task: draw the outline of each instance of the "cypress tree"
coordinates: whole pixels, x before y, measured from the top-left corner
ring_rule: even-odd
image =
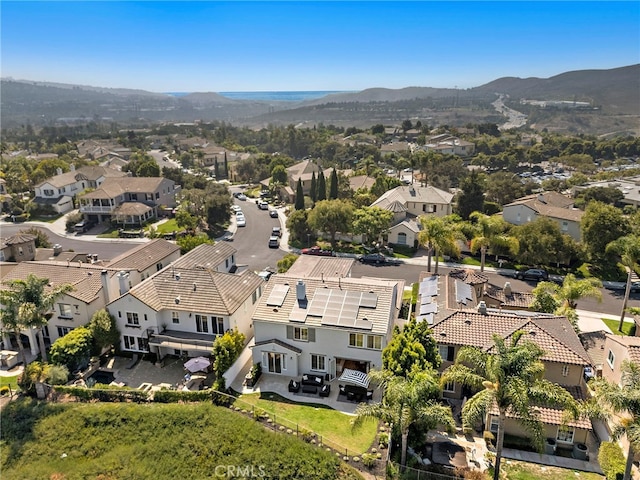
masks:
[[[312,174],[310,190],[310,196],[313,202],[315,203],[317,198],[317,183],[316,181],[315,170]]]
[[[295,210],[304,210],[305,208],[304,196],[302,184],[301,180],[299,177],[297,184],[296,191],[295,206]]]
[[[220,177],[219,166],[217,157],[216,155],[214,162],[215,160],[215,164],[214,169],[216,179],[219,179]]]
[[[228,177],[229,175],[228,162],[227,157],[227,153],[225,150],[224,160],[225,176]]]
[[[335,167],[332,171],[330,181],[329,199],[334,200],[338,198],[338,179],[336,170]]]
[[[316,196],[318,201],[326,200],[326,181],[322,169],[319,173],[318,181],[317,194]]]

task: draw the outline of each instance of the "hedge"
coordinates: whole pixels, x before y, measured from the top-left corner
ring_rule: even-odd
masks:
[[[113,388],[103,389],[68,386],[55,386],[54,389],[57,393],[65,393],[74,396],[83,401],[97,400],[103,402],[124,402],[131,401],[139,403],[149,401],[149,395],[147,392],[125,388]]]
[[[616,442],[602,442],[598,455],[598,460],[607,480],[623,480],[626,463],[621,447]]]

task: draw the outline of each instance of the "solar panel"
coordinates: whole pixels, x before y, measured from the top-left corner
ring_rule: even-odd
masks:
[[[426,321],[429,325],[433,325],[434,321],[434,317],[433,314],[428,314],[424,315],[421,315],[416,318],[416,319],[418,322],[422,321]]]
[[[419,290],[419,294],[429,296],[434,296],[438,294],[438,277],[434,276],[423,279],[420,283]]]
[[[307,310],[307,315],[321,317],[321,323],[324,325],[329,325],[353,328],[358,328],[370,330],[373,327],[370,321],[357,319],[360,308],[364,307],[369,308],[376,308],[377,304],[377,295],[373,293],[346,291],[334,289],[322,289],[316,291]]]
[[[289,290],[289,285],[275,285],[273,289],[270,294],[269,298],[267,300],[267,306],[276,306],[280,307],[283,303]]]
[[[472,300],[473,298],[471,290],[471,286],[459,280],[455,280],[455,286],[456,302],[466,305],[467,300]]]
[[[361,297],[360,304],[361,307],[372,308],[376,308],[377,304],[377,295],[374,293],[365,293],[363,292]]]
[[[432,296],[422,295],[420,297],[420,304],[426,304],[431,303],[433,298]]]
[[[429,303],[420,306],[419,314],[422,315],[430,313],[436,313],[438,309],[437,307],[437,303]]]

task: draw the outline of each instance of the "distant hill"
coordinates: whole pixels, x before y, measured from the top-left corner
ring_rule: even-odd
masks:
[[[311,125],[317,123],[364,127],[378,123],[398,124],[405,119],[419,119],[428,124],[461,126],[469,123],[502,122],[505,118],[491,106],[497,94],[507,94],[511,106],[528,114],[536,129],[602,134],[616,132],[640,134],[640,64],[606,70],[587,70],[568,72],[548,78],[529,78],[503,77],[481,86],[467,89],[419,87],[413,86],[400,89],[372,88],[353,93],[339,93],[304,102],[271,102],[231,99],[214,92],[197,92],[178,97],[167,94],[120,88],[108,88],[6,79],[0,79],[2,121],[5,128],[27,123],[39,126],[75,121],[113,121],[132,125],[152,122],[203,121],[220,120],[257,127],[273,124]],[[519,99],[540,100],[558,100],[588,102],[595,108],[587,112],[552,110],[540,111],[531,106],[519,106]]]

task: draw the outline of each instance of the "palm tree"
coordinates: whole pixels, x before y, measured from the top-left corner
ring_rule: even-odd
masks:
[[[51,311],[59,297],[75,289],[71,284],[63,284],[53,287],[49,287],[49,279],[37,277],[33,274],[29,274],[26,280],[12,280],[5,283],[9,288],[0,291],[0,302],[4,307],[0,313],[0,318],[5,327],[12,330],[17,337],[24,366],[27,360],[20,339],[20,331],[31,327],[36,329],[41,354],[43,362],[47,362],[47,356],[42,333],[42,328],[47,325],[48,321],[52,317]]]
[[[427,430],[442,425],[449,431],[454,431],[455,425],[450,408],[436,402],[440,395],[440,389],[437,378],[437,372],[432,369],[419,370],[415,369],[407,378],[393,375],[390,371],[383,370],[369,372],[372,380],[378,383],[383,392],[382,402],[370,404],[360,404],[355,411],[356,416],[353,422],[353,427],[357,429],[365,420],[373,418],[388,422],[401,433],[401,464],[404,468],[406,462],[407,442],[410,426],[420,423]]]
[[[419,233],[418,238],[419,243],[427,249],[428,253],[428,271],[431,272],[431,260],[432,254],[436,256],[435,267],[435,273],[438,274],[439,256],[440,252],[446,251],[459,253],[459,249],[455,241],[463,237],[454,224],[446,222],[443,218],[434,216],[421,216],[419,218],[422,229]]]
[[[477,211],[470,214],[470,219],[476,222],[476,235],[471,239],[470,250],[474,253],[480,248],[481,256],[481,267],[480,271],[484,272],[486,252],[490,247],[496,250],[506,250],[514,255],[518,250],[518,241],[516,237],[510,236],[505,234],[506,226],[504,221],[499,217],[491,217]]]
[[[617,423],[612,432],[612,438],[617,439],[625,435],[629,443],[626,466],[623,480],[630,480],[634,452],[640,450],[640,364],[624,361],[621,368],[622,376],[619,384],[611,383],[601,378],[593,380],[590,385],[595,392],[594,400],[587,405],[589,413],[599,418],[617,418]]]
[[[631,288],[632,272],[637,266],[640,261],[640,235],[630,235],[619,238],[608,244],[605,251],[608,253],[616,253],[620,255],[621,262],[627,270],[627,281],[618,331],[622,331],[623,324]]]
[[[545,353],[538,345],[530,341],[521,341],[525,331],[518,331],[513,336],[509,345],[498,335],[494,334],[495,353],[490,353],[475,347],[462,347],[457,355],[455,363],[443,372],[441,379],[442,385],[453,381],[480,390],[466,402],[462,410],[463,428],[468,429],[483,421],[491,408],[496,407],[499,413],[494,476],[494,480],[499,478],[501,460],[504,437],[504,427],[507,413],[514,417],[531,436],[534,444],[542,450],[544,433],[543,426],[532,407],[537,404],[557,405],[569,409],[574,416],[578,415],[577,404],[567,390],[544,379],[544,365],[540,359]]]

